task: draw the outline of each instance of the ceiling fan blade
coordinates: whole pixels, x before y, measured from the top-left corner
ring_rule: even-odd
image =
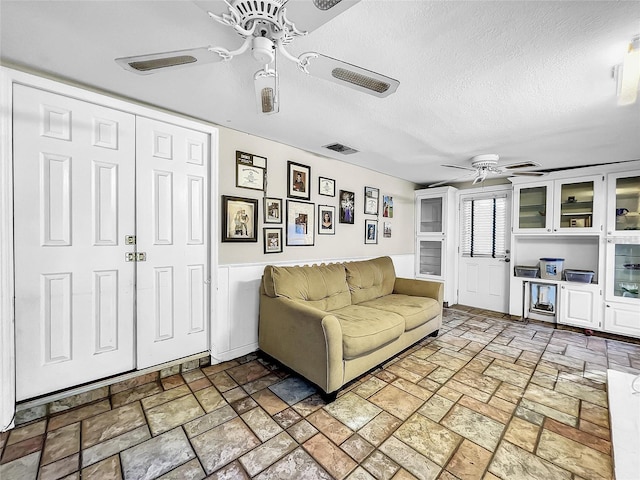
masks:
[[[526,172],[528,171],[521,171],[517,172],[510,172],[509,175],[512,176],[523,176],[538,177],[547,175],[548,172],[540,172],[532,171]]]
[[[286,16],[295,26],[299,30],[305,32],[311,32],[320,27],[362,0],[288,0],[284,6],[286,9]]]
[[[515,162],[501,165],[500,168],[504,169],[505,170],[509,170],[523,168],[529,168],[538,167],[542,166],[538,163],[533,161],[522,161],[520,162]]]
[[[476,168],[472,167],[464,166],[449,164],[444,164],[440,166],[447,167],[455,168],[475,172],[478,170]]]
[[[306,66],[306,71],[311,75],[317,77],[373,95],[381,98],[386,97],[396,91],[399,85],[399,81],[378,73],[320,54],[313,52],[309,52],[301,55],[300,57],[307,57],[310,62]]]
[[[429,188],[439,186],[446,184],[455,182],[469,177],[472,174],[468,174],[461,177],[457,177],[453,179],[450,179],[434,183],[427,186]]]
[[[115,61],[123,68],[132,72],[143,75],[154,73],[159,70],[164,71],[207,63],[213,63],[222,61],[223,59],[219,54],[214,51],[209,50],[210,47],[199,47],[197,48],[133,56],[117,58]]]

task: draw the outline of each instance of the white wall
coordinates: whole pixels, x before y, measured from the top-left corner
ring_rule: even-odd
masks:
[[[259,226],[257,243],[221,243],[219,238],[219,265],[292,261],[321,260],[327,258],[357,258],[387,255],[410,254],[414,253],[414,191],[417,187],[414,183],[392,177],[343,162],[324,157],[282,144],[230,129],[220,128],[219,173],[218,194],[259,199]],[[347,190],[355,193],[355,224],[336,223],[336,235],[317,235],[317,218],[315,246],[284,246],[282,253],[264,255],[262,242],[263,214],[262,191],[236,187],[235,159],[237,150],[267,158],[267,169],[268,183],[266,196],[283,199],[283,216],[286,211],[287,185],[287,160],[311,167],[310,201],[315,204],[315,216],[319,205],[334,205],[338,214],[338,190]],[[382,232],[383,221],[389,221],[392,226],[392,238],[384,238],[380,233],[377,245],[364,244],[364,218],[375,220],[377,216],[364,214],[364,186],[374,187],[380,189],[380,202],[379,231]],[[336,182],[336,197],[318,195],[318,176],[333,178]],[[393,218],[382,218],[382,195],[393,196]],[[284,224],[267,224],[269,226],[286,228]]]

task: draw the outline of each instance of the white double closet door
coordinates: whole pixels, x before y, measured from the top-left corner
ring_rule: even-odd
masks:
[[[147,367],[208,350],[209,272],[208,227],[208,166],[210,139],[208,134],[22,85],[13,87],[15,307],[17,400],[22,400],[135,369]],[[139,261],[126,261],[133,254]]]

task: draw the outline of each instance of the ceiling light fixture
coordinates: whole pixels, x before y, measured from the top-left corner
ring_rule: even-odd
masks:
[[[618,105],[622,106],[634,104],[637,100],[638,94],[638,90],[640,86],[640,36],[635,36],[630,43],[622,64],[616,65],[613,71],[613,76],[617,83]]]

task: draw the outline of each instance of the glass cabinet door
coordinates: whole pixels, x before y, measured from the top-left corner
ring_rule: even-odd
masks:
[[[419,274],[424,275],[440,277],[443,275],[443,241],[439,239],[437,240],[421,240],[418,242],[419,258]]]
[[[559,228],[590,228],[592,224],[594,209],[594,181],[586,181],[577,183],[565,183],[560,186],[560,197],[558,200],[560,207],[560,217]]]
[[[640,235],[640,171],[637,175],[621,174],[613,174],[609,176],[609,196],[607,216],[608,218],[608,235],[629,235],[636,236]]]
[[[515,192],[515,200],[517,204],[516,214],[517,216],[513,231],[527,232],[540,231],[548,231],[550,184],[537,184],[524,187],[516,187]]]
[[[601,174],[592,176],[582,177],[571,180],[555,181],[554,204],[554,218],[553,231],[558,232],[579,234],[586,233],[600,233],[602,228],[602,216],[604,212],[604,178]]]
[[[613,255],[612,263],[613,279],[609,287],[609,293],[612,300],[617,300],[640,303],[639,287],[640,289],[640,244],[614,243],[610,241],[607,245]]]
[[[419,216],[420,214],[418,229],[418,233],[437,233],[444,232],[443,217],[444,208],[442,195],[437,197],[425,198],[420,199]]]

